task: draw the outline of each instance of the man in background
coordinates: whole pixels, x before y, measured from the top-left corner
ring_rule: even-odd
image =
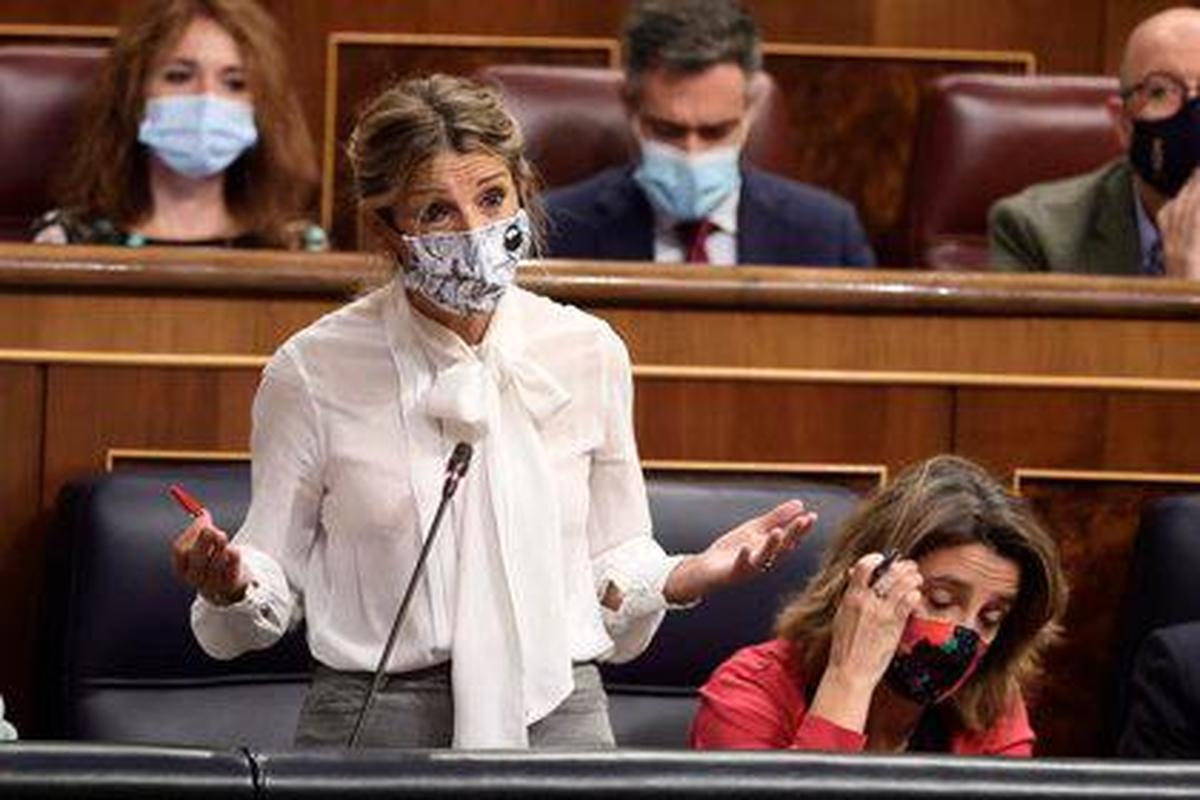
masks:
[[[545,198],[550,217],[548,254],[553,257],[725,264],[825,265],[872,266],[873,256],[853,206],[831,193],[755,169],[742,162],[741,151],[748,135],[749,81],[761,67],[760,37],[755,22],[737,0],[642,0],[634,4],[624,33],[625,101],[640,150],[639,162],[604,171],[579,183],[550,192]]]
[[[1130,710],[1119,745],[1119,755],[1128,758],[1200,759],[1200,621],[1159,628],[1152,633],[1141,647],[1132,675]]]
[[[1014,270],[1080,272],[1120,275],[1165,275],[1175,277],[1200,277],[1200,181],[1192,177],[1200,159],[1200,99],[1196,96],[1200,74],[1200,9],[1176,8],[1152,16],[1138,25],[1127,40],[1120,71],[1120,96],[1110,103],[1116,133],[1126,156],[1086,175],[1035,185],[994,205],[989,216],[991,260],[997,267]]]

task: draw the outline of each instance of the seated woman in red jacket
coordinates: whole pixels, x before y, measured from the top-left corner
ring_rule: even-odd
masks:
[[[741,650],[719,667],[701,691],[700,706],[690,734],[695,748],[807,749],[887,752],[912,751],[1031,756],[1034,742],[1021,691],[1036,674],[1039,652],[1056,637],[1066,601],[1066,587],[1055,543],[1021,500],[1010,495],[980,467],[958,457],[940,456],[911,468],[865,503],[846,524],[826,554],[820,572],[782,612],[775,627],[779,638]]]

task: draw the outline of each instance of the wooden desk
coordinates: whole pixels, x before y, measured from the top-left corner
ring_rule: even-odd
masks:
[[[1140,502],[1167,492],[1200,490],[1200,440],[1193,423],[1200,395],[1200,287],[1173,281],[840,270],[686,268],[546,262],[524,268],[521,282],[537,291],[586,308],[610,321],[628,343],[635,367],[637,433],[646,460],[853,475],[878,464],[890,470],[935,452],[957,452],[985,463],[1028,496],[1056,529],[1073,587],[1066,644],[1053,653],[1037,719],[1047,753],[1099,754],[1127,566]],[[245,451],[249,405],[264,357],[291,333],[387,276],[383,264],[359,254],[325,256],[10,246],[0,251],[0,519],[0,636],[18,656],[0,662],[0,681],[20,723],[34,714],[28,700],[45,519],[60,486],[75,475],[104,468],[111,451],[203,454]]]

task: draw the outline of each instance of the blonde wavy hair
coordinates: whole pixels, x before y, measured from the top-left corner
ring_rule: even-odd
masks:
[[[1065,610],[1068,590],[1055,542],[1021,499],[1011,495],[980,467],[961,457],[942,455],[908,468],[892,483],[874,494],[848,519],[825,553],[820,570],[804,590],[783,609],[776,620],[776,635],[797,644],[806,676],[821,676],[828,661],[834,616],[847,587],[849,569],[865,554],[893,549],[914,560],[939,549],[979,543],[1019,566],[1020,574],[1019,594],[974,675],[946,702],[964,728],[976,731],[986,729],[1007,711],[1019,691],[1028,690],[1040,671],[1040,658],[1045,648],[1061,634],[1060,621]]]
[[[418,172],[435,157],[446,152],[461,154],[484,153],[497,157],[507,166],[517,191],[518,200],[530,217],[537,252],[543,239],[545,217],[538,195],[540,183],[524,152],[524,139],[519,126],[503,105],[500,95],[493,89],[464,78],[441,74],[404,80],[383,91],[367,103],[348,141],[347,152],[352,169],[354,193],[361,213],[377,213],[396,204]]]

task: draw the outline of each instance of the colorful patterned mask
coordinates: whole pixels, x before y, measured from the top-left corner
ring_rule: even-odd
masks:
[[[888,686],[899,694],[924,705],[940,702],[956,692],[976,669],[988,646],[973,629],[952,623],[910,616],[895,654],[883,678]]]
[[[513,216],[479,228],[461,232],[402,236],[409,255],[402,279],[406,288],[421,295],[439,307],[458,315],[488,313],[494,311],[501,297],[514,280],[518,263],[531,252],[532,234],[528,213],[521,209]]]

